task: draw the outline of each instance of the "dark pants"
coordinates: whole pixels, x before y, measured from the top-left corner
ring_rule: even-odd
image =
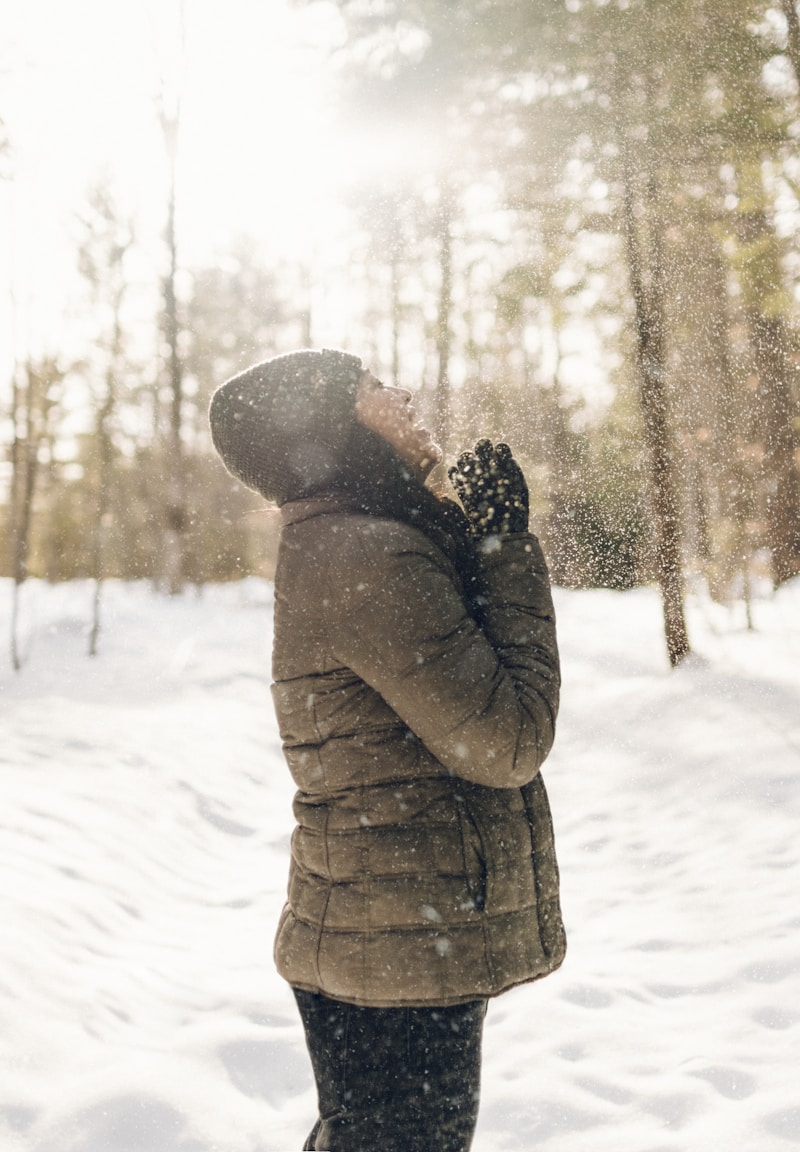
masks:
[[[482,1033],[486,1009],[485,999],[445,1008],[363,1008],[295,989],[317,1086],[320,1116],[303,1149],[331,1152],[469,1152],[478,1114]]]

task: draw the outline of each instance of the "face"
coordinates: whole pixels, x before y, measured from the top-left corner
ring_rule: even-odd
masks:
[[[355,407],[356,416],[360,423],[382,437],[405,463],[424,479],[441,458],[443,452],[434,441],[430,432],[418,421],[411,402],[413,394],[405,389],[383,385],[371,372],[364,371],[356,394]]]

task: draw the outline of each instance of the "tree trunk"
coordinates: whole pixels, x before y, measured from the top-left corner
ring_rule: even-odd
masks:
[[[400,343],[400,326],[402,309],[400,295],[401,276],[400,271],[399,238],[398,236],[392,247],[390,259],[391,294],[391,383],[396,387],[399,383],[400,363],[399,347]]]
[[[113,455],[113,449],[109,425],[115,402],[115,384],[114,377],[120,337],[119,316],[115,316],[115,333],[112,361],[107,371],[105,396],[96,417],[96,435],[99,456],[98,483],[92,556],[92,567],[95,584],[93,599],[92,624],[90,631],[88,651],[90,656],[96,656],[101,623],[102,588],[106,573],[106,561],[108,526],[108,519],[110,512],[110,489]]]
[[[11,475],[9,519],[9,537],[11,548],[11,566],[13,583],[10,628],[10,655],[13,669],[18,672],[21,667],[18,631],[19,601],[19,591],[26,570],[27,531],[24,526],[26,501],[23,496],[23,486],[26,474],[26,436],[20,433],[20,425],[24,411],[16,370],[12,377],[11,419],[13,431],[10,454]]]
[[[450,317],[452,304],[452,239],[453,193],[446,181],[442,187],[442,194],[439,224],[440,287],[436,335],[436,343],[438,367],[434,402],[436,439],[446,454],[450,424],[449,366],[452,337]]]
[[[740,213],[737,221],[740,246],[738,262],[743,284],[744,305],[758,380],[756,395],[758,425],[763,451],[761,470],[774,583],[778,585],[800,574],[800,441],[796,429],[797,412],[794,391],[796,372],[792,355],[792,338],[782,304],[784,286],[778,242],[764,206],[760,172],[743,172],[742,177],[748,210]]]
[[[800,478],[797,461],[798,445],[793,426],[794,408],[790,378],[791,368],[788,352],[788,331],[782,316],[766,316],[758,311],[751,311],[749,316],[751,335],[759,380],[757,396],[764,444],[763,470],[766,482],[766,509],[774,584],[779,585],[800,574]]]
[[[187,521],[185,475],[182,434],[183,388],[183,372],[178,343],[179,335],[176,288],[177,263],[176,216],[176,170],[178,113],[171,119],[164,118],[163,124],[170,164],[170,180],[166,237],[169,260],[169,271],[164,283],[165,327],[169,352],[168,365],[170,396],[167,447],[167,468],[164,510],[164,552],[162,572],[166,586],[171,595],[182,591],[184,580],[184,537]]]
[[[314,258],[312,253],[307,265],[301,265],[302,287],[302,293],[306,301],[306,307],[301,310],[300,317],[302,328],[301,346],[309,349],[313,347],[312,338],[314,281],[313,276]]]
[[[732,362],[729,329],[728,267],[718,239],[712,236],[705,265],[713,318],[711,329],[710,352],[717,367],[718,403],[715,422],[716,430],[712,462],[720,496],[721,515],[733,525],[733,534],[727,545],[727,556],[723,558],[730,590],[735,575],[740,576],[748,628],[752,629],[750,568],[753,549],[753,540],[750,527],[755,518],[755,500],[753,480],[747,462],[745,446],[748,440],[748,409],[738,387]]]
[[[43,422],[40,407],[43,402],[43,390],[47,390],[47,371],[38,372],[30,362],[26,367],[26,383],[23,395],[15,374],[12,383],[12,412],[13,436],[11,450],[11,463],[12,467],[10,513],[13,588],[10,630],[10,653],[13,670],[19,671],[22,666],[18,629],[21,588],[27,577],[33,502],[38,468],[38,456]]]
[[[786,54],[792,66],[798,86],[800,86],[800,19],[798,15],[796,0],[780,0],[782,10],[787,22],[787,45]]]
[[[109,527],[111,517],[114,450],[111,423],[117,402],[117,381],[123,366],[124,338],[122,308],[128,285],[124,264],[126,255],[133,242],[133,227],[121,217],[108,185],[102,181],[90,190],[86,214],[82,220],[84,236],[78,251],[78,267],[87,282],[98,317],[110,313],[110,326],[106,333],[102,320],[94,341],[96,351],[102,354],[102,361],[92,356],[90,372],[94,424],[93,453],[91,458],[93,514],[91,529],[89,574],[94,580],[91,627],[89,633],[88,654],[96,656],[101,625],[102,587],[106,576]],[[100,378],[95,386],[95,372]]]
[[[645,437],[650,460],[651,486],[656,532],[656,569],[662,597],[667,651],[671,666],[677,666],[690,651],[683,601],[683,583],[679,523],[679,504],[673,459],[666,382],[665,330],[663,268],[656,180],[652,173],[645,173],[646,187],[643,203],[637,204],[633,170],[626,153],[624,168],[624,222],[630,283],[635,306],[636,357],[639,370]],[[637,227],[640,206],[651,235],[647,263]]]

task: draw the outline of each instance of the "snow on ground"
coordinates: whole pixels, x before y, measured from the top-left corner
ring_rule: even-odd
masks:
[[[23,588],[24,669],[16,675],[0,660],[0,1151],[17,1152],[278,1152],[299,1148],[314,1116],[314,1092],[293,1000],[271,965],[272,936],[285,889],[292,789],[281,756],[267,689],[271,588],[253,580],[168,599],[140,585],[109,585],[99,656],[85,656],[91,587],[32,583]],[[697,598],[689,607],[695,655],[675,673],[667,667],[654,591],[558,593],[565,684],[558,742],[545,770],[556,823],[570,951],[561,972],[491,1004],[486,1029],[483,1104],[474,1152],[545,1149],[549,1152],[781,1152],[800,1143],[800,581],[754,604],[755,632],[745,630],[743,614]],[[0,641],[7,634],[10,587],[0,583]]]

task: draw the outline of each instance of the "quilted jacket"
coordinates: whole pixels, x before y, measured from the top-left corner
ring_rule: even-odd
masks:
[[[279,971],[293,986],[364,1006],[450,1005],[495,994],[548,973],[560,965],[565,949],[550,810],[539,770],[553,743],[560,680],[554,614],[546,567],[537,539],[526,533],[509,537],[479,559],[485,620],[481,628],[470,618],[453,565],[427,536],[405,523],[361,514],[344,495],[285,504],[275,587],[273,697],[288,766],[297,786],[288,896],[278,929],[274,953]]]

